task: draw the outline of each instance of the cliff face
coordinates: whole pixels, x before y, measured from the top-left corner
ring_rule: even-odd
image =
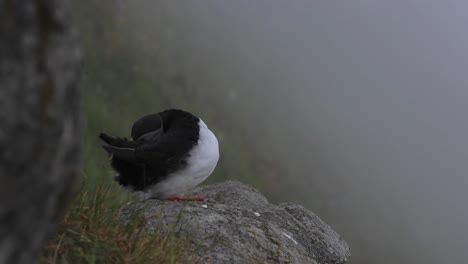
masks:
[[[184,202],[162,201],[152,199],[130,203],[122,209],[122,221],[128,221],[135,212],[142,212],[148,229],[152,231],[156,230],[162,233],[174,232],[179,236],[186,239],[191,243],[194,254],[198,256],[202,263],[313,263],[317,264],[346,263],[350,255],[350,250],[346,242],[333,230],[317,216],[300,205],[285,203],[277,205],[270,204],[265,197],[254,188],[235,181],[230,181],[222,183],[198,187],[184,196],[200,196],[205,198],[205,202]]]
[[[35,263],[46,240],[61,217],[71,198],[80,173],[81,161],[81,129],[78,85],[81,57],[76,39],[76,33],[72,25],[69,5],[71,1],[61,0],[26,0],[22,1],[8,0],[0,0],[0,263]]]

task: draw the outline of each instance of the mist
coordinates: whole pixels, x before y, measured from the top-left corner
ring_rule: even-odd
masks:
[[[468,20],[465,15],[468,5],[463,1],[246,1],[213,1],[165,1],[155,4],[139,0],[129,12],[138,25],[133,32],[144,48],[154,48],[152,39],[146,37],[154,27],[156,14],[162,14],[172,22],[177,46],[178,62],[190,86],[199,91],[205,106],[219,113],[219,117],[235,131],[244,134],[259,149],[259,155],[270,158],[286,169],[282,176],[295,188],[282,190],[285,199],[301,203],[319,215],[345,238],[352,248],[352,263],[463,263],[466,259],[468,213],[465,203],[468,186],[468,140],[467,104],[468,94]]]

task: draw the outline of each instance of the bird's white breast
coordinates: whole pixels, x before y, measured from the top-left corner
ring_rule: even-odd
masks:
[[[190,152],[187,161],[187,166],[183,169],[167,176],[167,178],[154,186],[149,190],[151,197],[162,199],[173,197],[193,188],[205,180],[212,173],[216,166],[219,159],[219,149],[218,142],[216,137],[202,120],[200,118],[199,125],[199,138],[198,143]]]

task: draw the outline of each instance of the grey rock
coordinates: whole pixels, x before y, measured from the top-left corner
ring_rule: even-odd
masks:
[[[184,195],[188,197],[199,196],[206,198],[204,202],[185,202],[163,201],[152,199],[141,201],[131,202],[122,209],[121,219],[127,223],[136,212],[143,214],[145,224],[149,230],[165,234],[175,234],[191,242],[194,254],[198,256],[201,263],[308,263],[317,264],[346,263],[350,255],[350,250],[346,242],[333,230],[316,215],[299,205],[286,203],[275,205],[268,203],[267,199],[253,187],[234,181],[229,181],[221,183],[199,187]]]

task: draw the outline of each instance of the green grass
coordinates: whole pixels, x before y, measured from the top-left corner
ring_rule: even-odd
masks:
[[[130,198],[117,189],[115,185],[109,183],[109,179],[104,177],[90,181],[89,176],[84,172],[80,190],[60,224],[57,232],[49,242],[42,257],[42,263],[191,263],[195,260],[187,252],[188,244],[182,240],[178,239],[173,236],[162,236],[156,233],[148,233],[145,229],[143,215],[136,215],[131,224],[125,225],[119,222],[119,208]]]

